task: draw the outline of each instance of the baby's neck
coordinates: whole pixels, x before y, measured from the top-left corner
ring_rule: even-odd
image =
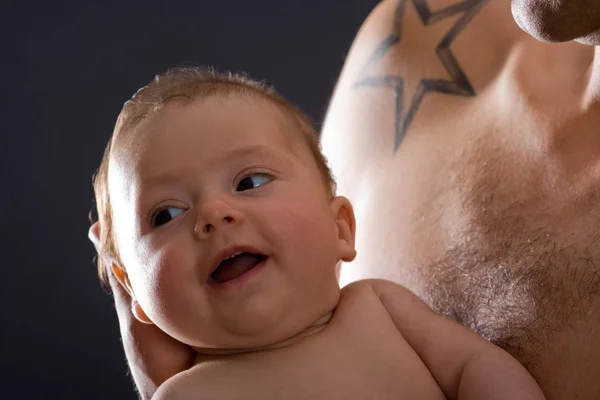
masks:
[[[306,329],[293,336],[278,342],[264,346],[252,348],[215,348],[193,347],[198,353],[197,361],[205,360],[207,356],[220,356],[233,355],[282,348],[294,344],[307,337],[321,332],[327,325],[333,315],[333,311],[331,311]]]

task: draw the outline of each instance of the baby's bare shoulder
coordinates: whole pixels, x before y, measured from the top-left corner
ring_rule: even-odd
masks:
[[[356,317],[365,313],[372,316],[380,314],[374,312],[376,309],[385,310],[386,308],[382,300],[387,297],[389,293],[393,293],[396,302],[406,303],[409,304],[417,299],[419,301],[417,297],[411,292],[405,288],[393,282],[380,279],[367,279],[356,281],[342,288],[338,305],[336,311],[337,314],[344,314],[348,313]]]
[[[417,298],[414,294],[402,286],[392,281],[381,279],[365,279],[363,280],[355,281],[342,288],[341,294],[342,298],[366,297],[371,296],[379,297],[387,292],[393,291],[396,295],[408,299]]]
[[[162,400],[195,399],[201,400],[218,398],[218,393],[214,393],[215,384],[207,384],[206,380],[206,376],[212,370],[219,367],[211,363],[202,363],[196,365],[189,369],[173,376],[160,386],[151,400]]]
[[[381,279],[361,279],[363,280],[358,280],[351,283],[347,285],[342,288],[342,293],[346,292],[355,293],[363,293],[366,291],[373,291],[373,288],[378,286],[382,284],[390,283],[396,285],[390,281],[385,280]]]
[[[403,320],[411,316],[423,322],[441,319],[440,323],[451,323],[450,321],[437,315],[417,296],[406,288],[394,282],[381,279],[368,279],[354,282],[346,286],[342,290],[336,313],[355,318],[367,318],[371,319],[380,318],[385,314],[386,318],[390,318],[396,322]]]
[[[371,279],[366,279],[353,282],[343,287],[340,292],[340,299],[338,305],[338,307],[345,304],[353,304],[355,307],[357,303],[364,303],[368,298],[376,299],[376,293],[374,290],[374,286],[377,280]]]

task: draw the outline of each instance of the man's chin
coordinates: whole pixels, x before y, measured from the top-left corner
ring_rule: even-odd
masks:
[[[511,0],[511,8],[513,16],[519,27],[524,31],[538,40],[544,42],[566,42],[574,40],[589,45],[600,45],[600,3],[595,0]]]
[[[600,30],[597,31],[589,35],[576,39],[574,40],[576,41],[583,44],[593,46],[600,46]]]

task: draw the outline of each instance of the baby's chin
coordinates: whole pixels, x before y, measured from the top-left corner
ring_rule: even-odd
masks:
[[[511,7],[513,17],[521,29],[539,41],[552,43],[561,42],[576,41],[588,45],[600,45],[600,3],[595,0],[512,0]]]
[[[291,345],[299,342],[310,336],[318,333],[326,327],[333,315],[333,310],[321,315],[316,321],[313,317],[308,324],[297,325],[290,326],[291,329],[277,330],[272,330],[272,332],[264,332],[260,335],[254,335],[254,337],[244,337],[243,341],[233,340],[229,343],[223,341],[216,343],[200,345],[188,343],[188,345],[200,355],[223,355],[238,354],[260,350],[274,349]]]

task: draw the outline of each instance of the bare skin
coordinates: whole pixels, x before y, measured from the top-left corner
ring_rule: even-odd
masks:
[[[120,257],[111,261],[113,276],[131,297],[130,306],[137,321],[154,326],[199,352],[191,369],[176,374],[160,385],[152,399],[271,398],[310,399],[317,397],[353,399],[374,398],[473,399],[545,399],[535,381],[513,357],[462,326],[434,313],[411,292],[389,281],[361,281],[340,291],[336,275],[337,263],[354,259],[355,218],[349,201],[341,196],[333,196],[321,183],[318,168],[307,148],[290,139],[293,124],[282,122],[281,112],[264,100],[256,98],[252,105],[243,96],[209,97],[185,105],[169,104],[139,124],[126,139],[116,139],[109,166],[109,184]],[[219,273],[212,271],[223,249],[250,242],[265,257],[264,262],[238,277],[219,280]],[[331,321],[315,322],[332,313]]]
[[[447,0],[407,1],[402,15],[399,1],[383,1],[369,16],[355,39],[330,105],[321,141],[339,184],[340,193],[354,202],[357,218],[357,260],[341,269],[343,284],[362,278],[387,278],[406,286],[441,314],[454,318],[507,350],[528,368],[549,399],[595,399],[600,397],[598,337],[599,285],[597,276],[600,172],[598,164],[600,113],[600,56],[596,56],[598,7],[594,1],[512,1],[492,0],[423,22],[414,4],[427,7],[432,13],[463,2]],[[145,348],[141,358],[132,343],[145,347],[146,333],[139,333],[136,320],[127,316],[128,307],[119,307],[124,345],[135,378],[144,398],[148,398],[159,384],[188,362],[191,350],[153,331],[164,343],[177,349],[174,353],[157,344]],[[457,62],[442,64],[434,49],[466,13],[473,18],[464,20],[448,48]],[[566,23],[557,22],[556,15],[528,12],[549,5],[587,4],[587,12],[574,17],[559,7]],[[417,87],[422,79],[455,80],[462,85],[432,85],[444,93],[427,92],[410,114]],[[539,39],[550,41],[577,40],[581,43],[542,44],[526,34],[519,26]],[[116,294],[117,305],[128,300]],[[399,96],[400,77],[405,91]],[[578,24],[585,19],[585,30]]]
[[[403,15],[399,1],[381,2],[365,23],[354,42],[331,103],[321,141],[338,180],[340,193],[353,201],[357,217],[357,260],[342,267],[342,283],[367,278],[386,278],[406,286],[438,312],[459,321],[510,352],[528,368],[550,399],[600,398],[600,352],[595,344],[600,336],[600,325],[595,317],[600,311],[600,281],[598,277],[600,209],[600,103],[600,54],[595,47],[578,43],[542,44],[526,34],[512,20],[510,2],[490,0],[425,26],[413,4],[425,5],[423,1],[406,1]],[[455,24],[463,28],[449,47],[456,63],[446,60],[448,71],[433,50]],[[418,96],[418,83],[425,79],[454,80],[460,84],[430,84],[435,89],[425,93],[412,115],[409,111]],[[426,1],[429,8],[436,11],[456,3],[448,0]],[[539,26],[542,22],[527,20],[527,14],[520,23]],[[404,23],[394,30],[394,17]],[[395,99],[403,100],[400,113]],[[457,21],[472,12],[462,25]],[[521,0],[516,6],[532,4]],[[398,88],[402,78],[404,93]],[[402,38],[392,36],[402,31]]]
[[[166,381],[159,389],[153,399],[313,399],[456,399],[544,399],[543,395],[531,377],[516,360],[467,329],[434,313],[412,293],[390,281],[364,280],[345,287],[330,322],[312,334],[279,348],[224,356],[198,356],[196,366]]]

